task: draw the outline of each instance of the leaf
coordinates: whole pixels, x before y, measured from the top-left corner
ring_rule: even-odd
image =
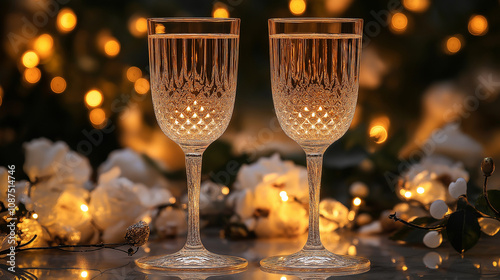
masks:
[[[483,194],[478,197],[478,198],[475,203],[475,205],[476,209],[485,214],[490,216],[495,217],[495,216],[500,217],[500,216],[497,215],[488,207],[484,194]],[[500,190],[488,190],[488,196],[489,200],[493,207],[499,211],[500,211]]]
[[[471,206],[469,207],[465,207],[451,214],[450,213],[446,227],[446,233],[450,242],[453,247],[457,252],[462,253],[468,250],[474,246],[478,242],[480,235],[481,231],[480,226],[477,219],[477,214]]]

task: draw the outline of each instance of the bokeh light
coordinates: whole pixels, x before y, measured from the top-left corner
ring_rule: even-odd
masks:
[[[140,78],[135,81],[134,86],[135,91],[140,94],[145,94],[149,91],[150,87],[150,84],[148,80],[144,78]]]
[[[325,3],[325,9],[330,13],[332,13],[336,15],[343,13],[351,4],[354,1],[352,0],[326,0]]]
[[[83,204],[80,206],[80,208],[83,212],[87,212],[89,209],[87,205]]]
[[[81,272],[80,275],[82,278],[87,278],[88,276],[88,272],[84,270],[84,271]]]
[[[46,58],[52,54],[53,46],[53,39],[51,35],[47,34],[42,34],[35,40],[34,45],[34,49],[37,54],[42,58]]]
[[[279,194],[281,198],[282,201],[284,202],[288,201],[289,198],[286,192],[287,191],[281,191]]]
[[[51,89],[54,93],[61,93],[65,91],[67,85],[65,79],[61,77],[54,77],[51,81],[50,85]]]
[[[215,5],[214,9],[212,14],[213,18],[229,18],[229,13],[228,9],[220,4],[219,5]]]
[[[225,187],[222,187],[221,192],[223,195],[228,195],[230,191],[230,190],[227,186],[223,186]]]
[[[468,27],[469,33],[475,36],[481,36],[486,34],[488,30],[488,22],[486,18],[484,16],[480,15],[473,15],[469,20]]]
[[[381,144],[387,141],[390,124],[390,121],[388,117],[384,116],[382,116],[374,119],[370,122],[370,126],[369,135],[377,144]]]
[[[445,53],[450,54],[454,54],[460,51],[462,47],[462,44],[461,37],[457,35],[453,36],[451,36],[445,39],[444,44],[444,49]]]
[[[360,206],[362,201],[361,200],[359,197],[357,197],[353,199],[353,205],[356,206]]]
[[[406,31],[408,24],[408,19],[406,15],[402,13],[399,12],[392,15],[390,25],[390,29],[395,33],[402,33]]]
[[[101,126],[105,121],[106,119],[106,115],[103,109],[99,108],[94,108],[96,109],[92,109],[89,114],[89,119],[92,124],[97,127]],[[83,208],[82,211],[84,211]]]
[[[294,15],[301,15],[305,12],[306,8],[306,4],[305,0],[292,0],[289,2],[289,6],[290,12]]]
[[[103,100],[103,96],[101,92],[98,90],[95,89],[88,91],[85,96],[85,100],[86,104],[90,107],[96,107],[102,104]]]
[[[132,35],[136,37],[143,37],[147,32],[147,19],[143,17],[137,16],[133,16],[129,21],[129,30]]]
[[[111,38],[104,44],[104,52],[105,52],[107,56],[113,57],[119,54],[120,50],[120,44],[117,39]]]
[[[30,68],[36,67],[39,63],[39,58],[37,54],[33,51],[26,51],[22,56],[22,62],[25,67]]]
[[[140,68],[133,66],[132,66],[128,68],[126,74],[127,79],[131,82],[135,82],[140,78],[142,77],[142,72]]]
[[[75,27],[77,23],[77,18],[74,12],[69,8],[65,8],[61,9],[57,17],[57,28],[60,32],[65,33],[72,31]]]
[[[428,0],[403,0],[403,6],[408,10],[414,12],[419,12],[417,13],[423,12],[427,10],[430,4],[430,1]]]
[[[35,67],[33,68],[26,68],[23,75],[26,82],[33,84],[37,83],[40,80],[41,76],[41,70]]]
[[[33,219],[37,219],[38,218],[38,214],[37,213],[33,213],[32,216]]]

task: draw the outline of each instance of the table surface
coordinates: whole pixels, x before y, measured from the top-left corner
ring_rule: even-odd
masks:
[[[310,275],[295,276],[283,274],[273,274],[262,271],[259,266],[259,261],[267,256],[287,254],[297,251],[305,244],[306,235],[294,238],[262,239],[232,241],[219,238],[216,231],[204,230],[203,241],[207,249],[216,253],[240,256],[249,260],[249,268],[237,274],[213,276],[209,275],[196,275],[192,273],[185,275],[159,273],[151,271],[141,271],[134,263],[134,259],[147,255],[157,255],[175,252],[183,246],[185,238],[170,239],[151,242],[142,247],[136,255],[130,257],[125,253],[107,249],[90,252],[64,252],[57,250],[29,251],[19,253],[16,257],[17,271],[21,268],[29,278],[17,278],[21,279],[188,279],[265,279],[277,279],[281,280],[300,279],[415,279],[500,279],[500,238],[482,236],[478,244],[462,257],[447,243],[436,249],[431,249],[421,246],[402,245],[390,240],[385,236],[360,236],[350,232],[323,234],[322,239],[325,247],[333,252],[341,254],[353,254],[369,258],[371,262],[371,271],[361,274],[348,276]],[[12,275],[0,269],[0,279],[15,279]],[[436,265],[436,261],[441,259],[441,264]]]

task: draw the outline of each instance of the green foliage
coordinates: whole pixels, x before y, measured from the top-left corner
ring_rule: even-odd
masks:
[[[457,211],[456,211],[449,215],[446,225],[446,231],[448,239],[455,250],[460,253],[463,253],[473,247],[479,240],[481,233],[481,229],[478,220],[479,214],[475,208],[467,202],[466,197],[460,197],[457,206]]]

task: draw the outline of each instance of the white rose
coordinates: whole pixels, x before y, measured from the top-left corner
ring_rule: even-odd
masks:
[[[135,183],[140,183],[148,187],[161,187],[165,188],[168,184],[167,180],[156,170],[144,160],[141,155],[134,151],[128,148],[126,149],[118,150],[111,152],[106,161],[99,166],[98,173],[100,175],[110,170],[114,167],[119,167],[122,172],[122,176]]]
[[[454,199],[447,193],[448,186],[443,184],[445,180],[455,181],[459,178],[464,178],[467,182],[469,178],[469,174],[464,168],[462,162],[455,162],[448,158],[443,156],[438,156],[434,155],[423,158],[420,162],[411,166],[406,173],[402,174],[405,182],[400,188],[397,193],[403,198],[416,200],[424,204],[429,204],[437,200],[441,200],[450,202]]]
[[[163,208],[157,217],[154,222],[154,226],[160,237],[164,238],[167,237],[176,237],[174,236],[185,234],[187,230],[187,222],[186,213],[184,210],[171,207]]]
[[[40,138],[24,144],[25,152],[25,157],[24,170],[27,174],[33,183],[38,179],[49,178],[47,177],[55,178],[60,183],[68,183],[83,184],[88,181],[92,171],[88,159],[70,150],[66,143],[59,141],[54,143],[44,138]]]
[[[281,161],[278,155],[276,154],[269,158],[262,158],[253,164],[243,166],[237,176],[237,180],[235,184],[235,190],[229,196],[227,202],[229,206],[233,208],[238,218],[246,225],[248,229],[255,232],[258,237],[290,236],[301,234],[307,229],[308,218],[308,214],[302,203],[296,201],[307,201],[308,195],[307,172],[304,167],[295,166],[291,161]]]
[[[349,209],[340,202],[332,198],[328,198],[321,201],[319,205],[319,212],[321,216],[320,219],[320,231],[325,232],[331,231],[335,231],[336,229],[341,228],[345,226],[349,223],[348,217]]]
[[[89,193],[86,189],[80,188],[69,188],[60,193],[47,192],[42,195],[36,195],[36,199],[34,199],[34,209],[38,216],[38,222],[47,229],[50,236],[53,241],[56,236],[63,240],[65,244],[85,243],[92,239],[96,231],[91,222],[91,215],[88,211],[87,202],[89,198]]]
[[[109,172],[101,174],[99,178],[98,185],[92,192],[90,196],[90,212],[95,223],[99,229],[103,231],[102,240],[108,243],[115,243],[123,241],[127,227],[136,223],[148,212],[148,207],[142,203],[146,200],[141,200],[139,189],[144,190],[148,189],[139,184],[135,184],[126,178],[120,177],[120,172],[119,168],[113,168]]]
[[[7,169],[4,167],[0,167],[0,201],[5,205],[3,206],[7,207],[7,192],[9,183],[8,182],[8,178],[9,174]]]

